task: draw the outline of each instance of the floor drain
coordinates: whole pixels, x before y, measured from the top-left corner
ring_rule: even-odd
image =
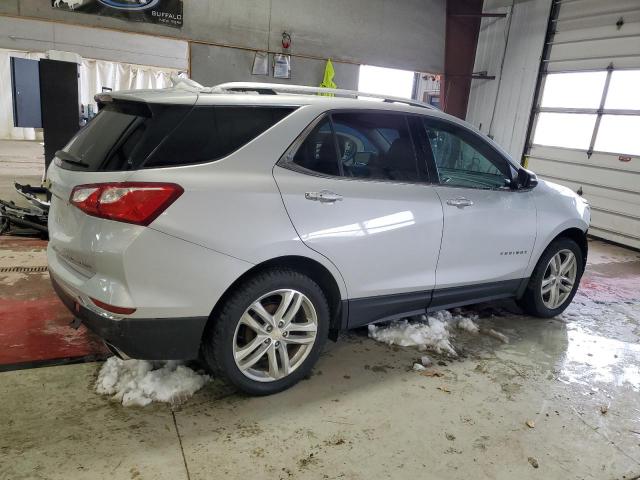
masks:
[[[11,267],[0,267],[0,273],[29,273],[48,272],[48,266],[13,266]]]

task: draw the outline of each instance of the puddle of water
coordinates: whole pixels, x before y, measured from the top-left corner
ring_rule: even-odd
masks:
[[[607,383],[613,386],[620,386],[627,385],[640,392],[640,345],[601,336],[594,333],[579,325],[574,324],[569,327],[568,334],[568,346],[560,368],[560,379],[568,382],[591,386],[593,382]]]

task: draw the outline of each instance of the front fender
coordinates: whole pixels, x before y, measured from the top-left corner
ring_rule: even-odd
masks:
[[[586,234],[590,221],[590,208],[588,202],[566,187],[542,180],[535,189],[534,199],[537,211],[537,236],[525,275],[530,276],[541,255],[552,241],[564,232],[574,229]]]

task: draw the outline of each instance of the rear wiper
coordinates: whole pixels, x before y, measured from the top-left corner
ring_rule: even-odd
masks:
[[[56,151],[55,156],[59,158],[63,161],[67,163],[71,164],[85,168],[89,168],[91,166],[76,156],[68,152],[61,150]]]

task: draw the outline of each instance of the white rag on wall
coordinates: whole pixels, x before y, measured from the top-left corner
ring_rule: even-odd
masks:
[[[95,112],[96,105],[93,99],[94,95],[102,92],[103,87],[119,90],[167,88],[171,85],[170,77],[172,73],[177,74],[178,70],[112,62],[99,60],[85,59],[79,69],[80,77],[80,102],[85,105],[93,103]],[[13,126],[13,116],[10,62],[10,57],[14,56],[22,58],[37,59],[46,57],[45,53],[16,51],[0,49],[0,139],[29,140],[42,140],[42,131],[31,128],[17,128]]]

